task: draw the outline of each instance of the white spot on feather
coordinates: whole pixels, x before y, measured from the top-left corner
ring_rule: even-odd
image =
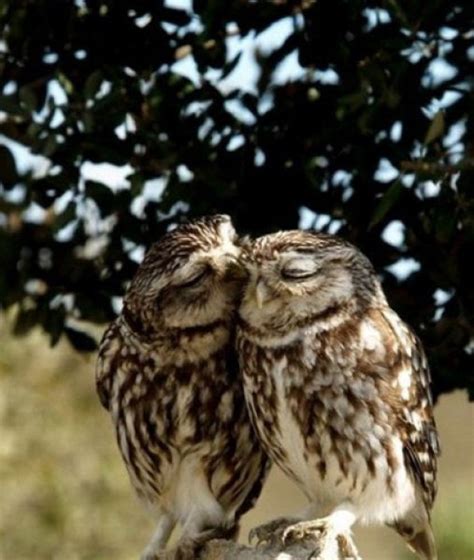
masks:
[[[233,400],[233,394],[231,391],[227,391],[222,395],[221,400],[218,407],[217,416],[223,421],[227,421],[231,419],[234,411]]]
[[[348,400],[345,395],[341,395],[335,399],[333,405],[334,408],[339,415],[344,418],[344,417],[348,416],[349,413],[353,411],[353,407],[348,401]]]
[[[411,414],[411,420],[416,430],[421,430],[422,428],[422,420],[420,416],[417,412],[413,411]]]
[[[423,452],[422,453],[418,453],[418,457],[420,461],[420,462],[424,463],[428,463],[430,462],[430,458],[428,454],[429,453]]]
[[[409,390],[411,386],[412,378],[412,374],[410,370],[405,368],[399,372],[398,377],[398,381],[401,391],[401,395],[404,400],[408,400],[410,395]]]
[[[362,343],[365,348],[370,351],[376,351],[383,354],[385,353],[380,332],[376,328],[372,322],[366,320],[361,323],[360,330],[360,334]]]

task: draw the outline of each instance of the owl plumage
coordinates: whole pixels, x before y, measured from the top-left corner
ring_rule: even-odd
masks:
[[[208,539],[217,536],[235,536],[240,516],[252,506],[260,491],[267,468],[267,460],[253,433],[246,408],[232,341],[236,299],[243,279],[236,262],[239,252],[233,227],[228,216],[213,216],[185,224],[166,234],[150,249],[132,281],[124,299],[123,311],[105,332],[100,348],[96,374],[97,390],[102,403],[112,416],[119,447],[133,487],[157,516],[157,528],[142,557],[147,560],[176,556],[162,551],[175,525],[179,521],[184,531],[175,555],[180,558],[196,558],[198,548]]]
[[[347,556],[358,557],[350,536],[350,528],[354,522],[387,524],[395,528],[422,559],[433,560],[437,558],[429,514],[436,494],[436,466],[439,449],[438,438],[433,416],[428,365],[420,340],[388,305],[375,271],[366,257],[354,246],[334,236],[298,231],[289,231],[261,237],[249,245],[244,258],[249,277],[240,308],[237,345],[249,411],[263,447],[284,472],[299,485],[310,501],[308,516],[314,520],[289,525],[290,521],[273,522],[255,531],[259,539],[278,527],[284,539],[299,538],[318,533],[322,549],[318,558],[333,558],[335,545]]]

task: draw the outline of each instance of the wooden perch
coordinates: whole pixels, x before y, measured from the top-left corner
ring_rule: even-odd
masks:
[[[288,546],[279,545],[281,546],[274,545],[253,547],[241,545],[227,540],[211,540],[205,547],[198,560],[309,560],[310,558],[317,559],[318,551],[318,544],[309,542],[287,545]],[[344,560],[339,554],[332,560]]]

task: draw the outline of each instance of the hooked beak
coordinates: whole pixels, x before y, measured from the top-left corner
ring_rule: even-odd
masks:
[[[225,280],[242,282],[248,279],[248,273],[246,269],[237,257],[233,255],[229,254],[225,255],[226,259],[225,265],[224,278]]]
[[[257,305],[258,309],[262,309],[264,303],[266,298],[266,290],[264,285],[261,280],[258,280],[256,285],[255,288],[255,298]]]

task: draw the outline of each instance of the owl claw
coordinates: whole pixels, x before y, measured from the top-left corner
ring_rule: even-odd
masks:
[[[257,542],[255,544],[259,545],[261,541],[262,543],[263,537],[259,536],[259,531],[260,527],[255,527],[250,530],[248,536],[248,540],[249,544],[253,544],[254,540],[255,541]]]
[[[318,540],[327,530],[327,523],[325,519],[319,519],[314,521],[296,523],[296,524],[288,526],[284,531],[282,535],[282,540],[283,544],[287,544],[290,542],[294,542],[308,539],[309,538]]]
[[[342,558],[345,560],[361,560],[352,538],[348,531],[339,531],[335,529],[328,518],[324,518],[311,521],[298,523],[290,526],[285,529],[282,535],[282,541],[284,545],[294,542],[310,539],[317,542],[319,549],[317,553],[311,556],[314,560],[331,560],[335,558]]]
[[[358,552],[352,537],[349,533],[342,533],[336,536],[338,543],[340,552],[343,558],[349,560],[362,560]]]

